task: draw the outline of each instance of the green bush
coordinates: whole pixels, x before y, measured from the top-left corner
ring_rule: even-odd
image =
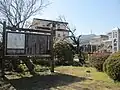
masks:
[[[48,67],[39,65],[35,65],[34,71],[35,70],[37,72],[41,72],[48,71],[50,69]]]
[[[72,48],[71,48],[69,43],[68,45],[68,43],[64,41],[59,41],[61,42],[55,43],[54,48],[54,54],[56,59],[55,64],[58,65],[71,65],[73,62],[73,58],[74,56]]]
[[[41,58],[39,59],[34,59],[33,62],[35,65],[48,66],[50,66],[50,59],[44,58],[45,59]]]
[[[94,67],[99,71],[103,71],[103,65],[105,61],[109,56],[109,54],[107,53],[95,53],[90,57],[89,62],[90,66]]]
[[[110,77],[111,78],[116,81],[120,81],[120,52],[119,52],[112,54],[104,63],[103,68],[104,72],[106,72]]]

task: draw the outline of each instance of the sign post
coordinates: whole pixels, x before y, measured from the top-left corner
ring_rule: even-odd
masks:
[[[53,44],[54,32],[55,32],[54,27],[55,29],[55,23],[51,23],[50,25],[51,33],[51,64],[50,62],[51,66],[51,72],[54,72],[54,57]]]
[[[5,45],[6,37],[6,22],[4,22],[3,25],[3,35],[2,48],[2,77],[4,77],[4,71],[5,59],[5,55],[6,49]]]

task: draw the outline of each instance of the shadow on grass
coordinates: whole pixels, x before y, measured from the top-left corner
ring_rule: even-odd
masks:
[[[62,86],[70,84],[70,83],[79,82],[86,80],[86,78],[82,77],[78,77],[65,74],[57,73],[53,74],[55,75],[45,75],[39,76],[29,77],[29,78],[27,77],[19,79],[15,79],[9,80],[9,81],[13,87],[17,90],[42,90],[46,89],[44,90],[49,90],[51,88],[55,88],[59,86]]]

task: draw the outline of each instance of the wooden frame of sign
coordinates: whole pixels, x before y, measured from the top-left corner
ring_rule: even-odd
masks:
[[[3,27],[3,45],[2,62],[2,67],[3,77],[4,75],[4,69],[5,61],[4,63],[5,58],[13,57],[17,57],[22,58],[22,57],[31,58],[37,57],[38,59],[39,57],[46,58],[51,58],[51,72],[54,72],[54,61],[53,57],[54,59],[53,52],[53,41],[54,33],[53,35],[54,31],[52,27],[51,29],[49,28],[48,30],[41,28],[40,30],[30,29],[20,28],[16,28],[8,26],[6,26],[6,22],[4,22]]]

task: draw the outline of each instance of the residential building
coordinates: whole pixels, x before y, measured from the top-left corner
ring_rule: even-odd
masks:
[[[84,42],[80,42],[82,49],[82,51],[92,53],[92,52],[101,51],[106,51],[104,50],[108,51],[110,51],[105,49],[107,49],[104,44],[106,43],[103,43],[107,40],[108,40],[109,37],[106,35],[94,35],[93,37],[89,38],[85,39],[87,38],[83,39]],[[86,44],[84,40],[88,40]],[[82,41],[82,40],[81,39],[81,41]]]
[[[114,53],[120,50],[120,30],[117,26],[116,28],[113,28],[111,32],[107,33],[107,35],[102,35],[95,37],[90,41],[90,45],[96,45],[97,47],[96,48],[100,51],[106,50],[105,51]]]
[[[95,37],[91,40],[90,41],[90,45],[92,46],[96,46],[96,51],[99,51],[104,50],[103,46],[104,48],[104,43],[103,42],[107,40],[108,40],[109,37],[106,35],[99,35]]]
[[[112,32],[108,32],[110,33],[107,33],[107,35],[110,41],[112,38]]]
[[[108,36],[106,35],[99,35],[95,37],[91,40],[90,41],[90,45],[99,45],[97,46],[101,45],[104,40],[108,40]]]
[[[108,52],[112,52],[112,32],[109,32],[108,34],[107,32],[108,40],[104,40],[103,42],[104,46],[103,48]]]
[[[40,30],[38,29],[50,30],[50,28],[49,24],[55,22],[56,24],[56,25],[55,28],[56,26],[55,31],[55,38],[56,40],[60,40],[66,38],[68,35],[69,37],[69,32],[67,28],[68,23],[67,22],[63,22],[50,20],[40,19],[34,18],[32,23],[32,27],[31,28],[36,29]]]
[[[108,39],[109,40],[104,40],[103,42],[103,46],[102,50],[106,51],[107,52],[112,52],[112,40]]]
[[[97,51],[104,51],[108,52],[113,53],[120,51],[120,28],[116,27],[117,28],[113,28],[111,32],[110,32],[105,35],[98,35],[94,37],[90,40],[88,40],[90,41],[86,43],[82,42],[83,51],[88,51],[92,52]],[[94,45],[94,50],[93,48]]]

